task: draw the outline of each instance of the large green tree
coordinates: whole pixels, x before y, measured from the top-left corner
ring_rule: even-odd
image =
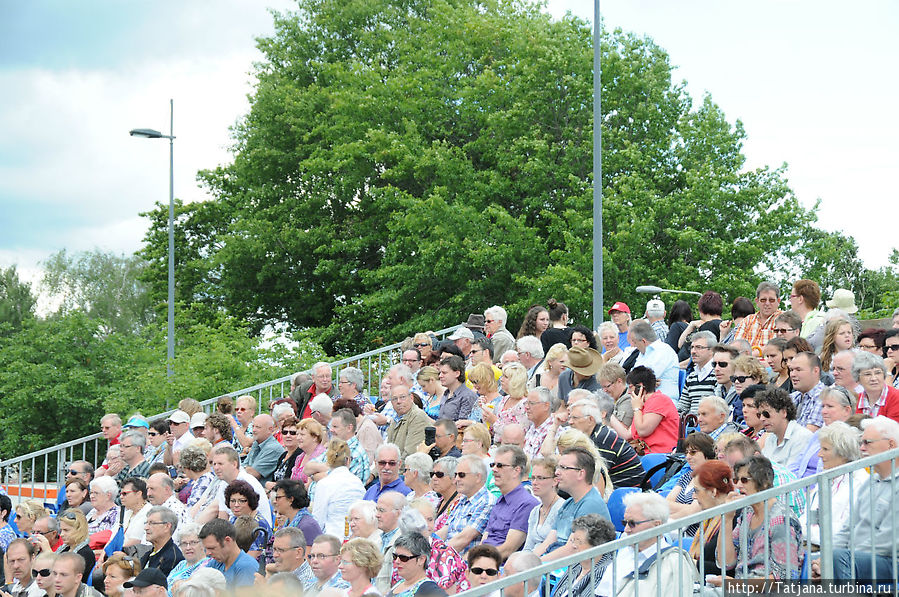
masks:
[[[20,329],[24,320],[32,318],[36,302],[36,298],[32,292],[30,284],[21,280],[15,265],[8,268],[0,268],[0,335]]]
[[[234,162],[200,174],[215,199],[180,211],[178,225],[188,283],[178,290],[187,298],[224,308],[257,328],[275,321],[316,329],[330,353],[366,348],[418,330],[452,324],[492,304],[506,305],[514,322],[532,304],[553,296],[566,302],[576,318],[586,317],[591,304],[592,200],[592,28],[571,15],[555,22],[531,2],[450,0],[299,0],[297,13],[275,15],[275,34],[258,42],[265,58],[256,67],[257,82],[249,112],[234,126]],[[798,204],[779,169],[746,170],[741,148],[745,135],[740,123],[731,124],[709,96],[696,103],[673,78],[667,54],[652,41],[616,30],[602,34],[604,245],[606,299],[636,301],[635,286],[649,282],[698,290],[714,287],[731,296],[750,293],[761,277],[780,270],[786,249],[800,245],[815,215]],[[145,252],[158,281],[163,279],[162,209],[158,209]]]

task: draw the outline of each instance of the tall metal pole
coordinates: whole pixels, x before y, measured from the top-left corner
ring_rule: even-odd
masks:
[[[601,46],[600,0],[594,0],[594,37],[593,41],[594,49],[593,74],[594,92],[593,115],[594,128],[593,133],[593,252],[593,329],[597,329],[604,317],[603,306],[603,254],[602,233],[603,229],[602,210],[602,155],[601,132]]]
[[[174,357],[174,234],[174,204],[173,143],[174,139],[173,126],[173,99],[170,99],[170,190],[168,233],[168,308],[167,353],[167,376],[172,379],[174,372],[173,367]]]

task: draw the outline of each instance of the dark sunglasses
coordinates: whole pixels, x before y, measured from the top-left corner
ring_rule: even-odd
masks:
[[[773,332],[777,334],[784,334],[790,332],[795,331],[795,328],[773,328]]]
[[[886,351],[892,351],[899,350],[899,344],[889,344],[885,346]]]
[[[442,471],[431,471],[430,474],[431,478],[444,478],[446,475],[446,473]]]
[[[738,376],[736,375],[731,375],[733,376],[730,376],[730,380],[734,383],[743,383],[752,377],[751,376],[745,375]]]
[[[431,346],[431,343],[415,343],[414,342],[413,347],[418,348],[426,347],[427,346]]]
[[[770,411],[764,410],[759,412],[760,417],[767,418],[771,418],[771,414]]]
[[[516,465],[500,463],[496,462],[492,462],[490,465],[491,468],[500,469],[500,470],[504,468],[512,468]]]
[[[298,431],[296,430],[282,430],[281,432],[282,436],[285,435],[294,436],[298,435]]]
[[[393,559],[396,560],[398,559],[403,562],[408,562],[413,559],[420,556],[414,555],[409,555],[394,553],[393,555]]]
[[[69,512],[65,512],[61,517],[61,518],[69,520],[77,520],[77,517],[75,513]]]
[[[392,461],[394,460],[389,461],[385,460],[381,460],[377,461],[378,466],[384,467],[388,466],[390,467],[394,467],[398,465],[398,461]]]
[[[749,483],[752,479],[748,477],[735,477],[731,480],[735,483],[739,482],[745,485],[745,484]]]
[[[461,472],[457,472],[456,471],[455,476],[461,479],[464,479],[467,475],[469,473]]]
[[[486,568],[473,567],[469,570],[475,575],[486,574],[491,577],[498,575],[498,569]]]
[[[729,366],[731,362],[717,361],[713,361],[711,362],[713,366],[714,367],[718,367],[725,368]]]
[[[33,569],[32,572],[32,576],[36,578],[37,576],[46,577],[50,576],[51,572],[52,572],[51,569],[43,569],[39,570]]]

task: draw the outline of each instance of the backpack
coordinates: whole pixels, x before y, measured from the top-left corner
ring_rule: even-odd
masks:
[[[685,454],[676,452],[667,455],[666,460],[646,470],[640,485],[641,491],[648,491],[661,487],[667,482],[677,475],[686,464]],[[655,483],[652,483],[652,477],[660,470],[665,470],[662,478]]]

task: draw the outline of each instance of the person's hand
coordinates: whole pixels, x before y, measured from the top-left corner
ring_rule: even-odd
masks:
[[[474,422],[470,420],[465,419],[467,420],[460,420],[456,421],[458,431],[463,431]]]
[[[724,339],[730,332],[734,324],[733,320],[722,320],[719,324],[719,336]]]
[[[34,533],[28,538],[35,547],[38,552],[52,553],[52,549],[46,537],[42,534]]]
[[[485,406],[485,401],[481,400],[479,403],[481,407],[481,413],[482,419],[486,424],[491,425],[497,421],[497,417],[493,410]]]
[[[416,452],[426,454],[428,454],[435,444],[426,444],[423,442],[418,445]]]
[[[363,407],[363,413],[368,415],[373,414],[376,412],[375,406],[374,405],[370,403],[366,403]]]
[[[616,346],[613,348],[608,350],[604,353],[602,355],[603,360],[606,362],[617,355],[621,351],[620,347]]]
[[[229,417],[228,419],[232,428],[232,431],[235,431],[241,428],[241,426],[239,422],[233,417]]]
[[[694,331],[699,329],[703,324],[703,322],[700,318],[699,320],[695,320],[690,323],[689,325],[690,329],[694,330]]]
[[[722,577],[714,575],[706,575],[705,579],[707,585],[718,587],[722,586]]]
[[[175,436],[170,432],[166,432],[166,439],[165,441],[171,446],[173,446],[175,441]]]
[[[106,554],[105,550],[101,549],[99,550],[94,550],[94,554],[96,559],[96,565],[101,567],[106,558]]]
[[[645,402],[645,388],[641,385],[637,387],[635,392],[631,398],[631,403],[634,410],[640,409],[644,406]]]
[[[811,579],[821,579],[821,566],[820,559],[816,559],[811,562],[810,567]]]
[[[266,585],[266,578],[258,572],[254,573],[254,585],[258,587],[261,587]]]
[[[555,412],[557,413],[553,413],[553,420],[552,427],[558,428],[566,424],[567,422],[565,413]]]

